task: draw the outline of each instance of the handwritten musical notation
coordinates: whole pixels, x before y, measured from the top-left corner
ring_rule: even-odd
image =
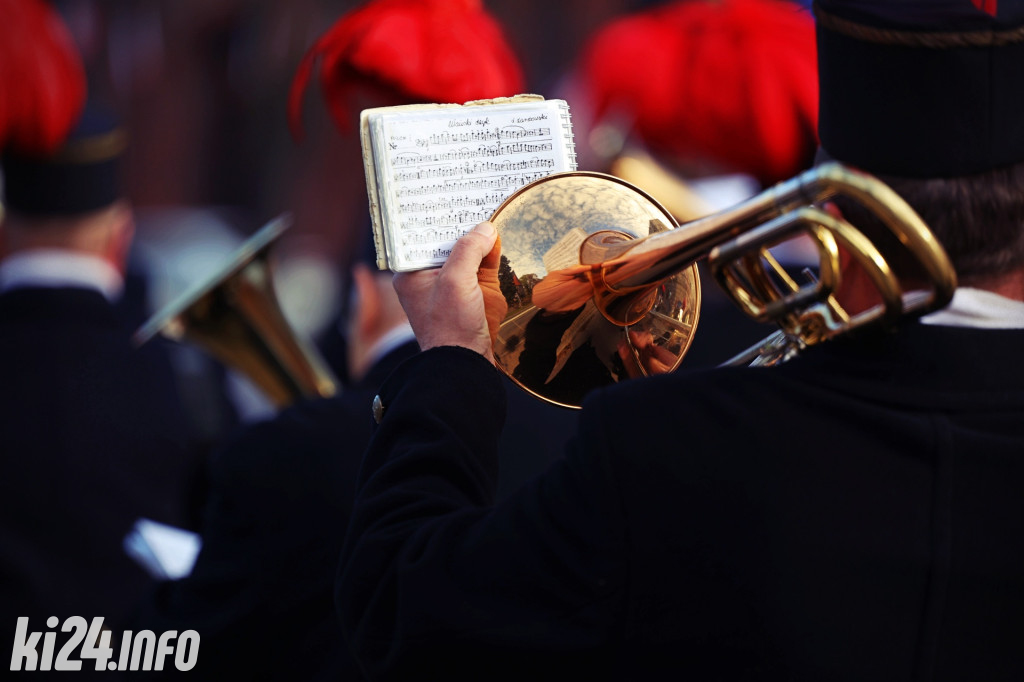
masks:
[[[470,106],[415,111],[380,117],[372,126],[384,153],[377,156],[377,180],[381,195],[382,210],[397,258],[403,262],[427,266],[443,263],[455,241],[476,224],[489,218],[509,195],[528,184],[556,172],[576,169],[572,134],[565,103],[558,99],[511,106]]]

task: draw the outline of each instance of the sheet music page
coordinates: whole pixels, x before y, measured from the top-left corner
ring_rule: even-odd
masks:
[[[404,270],[441,265],[448,256],[456,239],[480,222],[489,218],[506,197],[525,185],[550,174],[576,168],[563,104],[559,99],[500,106],[462,107],[381,116],[377,122],[377,141],[386,147],[388,162],[377,165],[379,187],[384,188],[383,216],[392,269]]]

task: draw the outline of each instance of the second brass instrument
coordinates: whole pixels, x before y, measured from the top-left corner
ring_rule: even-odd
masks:
[[[250,380],[279,409],[302,399],[332,396],[337,390],[338,382],[315,347],[297,334],[286,319],[275,294],[270,261],[270,251],[290,225],[290,218],[282,216],[265,225],[242,244],[222,269],[207,280],[199,283],[153,316],[134,333],[134,342],[139,346],[160,333],[176,341],[190,341]]]
[[[955,272],[945,252],[917,214],[894,191],[874,177],[833,162],[816,167],[727,210],[678,226],[672,215],[646,193],[619,178],[599,173],[577,172],[552,175],[527,186],[510,196],[491,217],[503,240],[499,280],[509,308],[495,343],[494,353],[499,368],[528,392],[561,406],[579,407],[585,394],[596,387],[631,377],[674,371],[681,364],[695,332],[700,312],[700,286],[695,263],[706,258],[714,278],[740,307],[753,318],[778,325],[779,332],[732,362],[770,364],[789,358],[804,347],[868,325],[893,324],[905,316],[921,315],[947,305],[956,286]],[[924,284],[910,289],[897,277],[886,258],[861,230],[821,208],[824,203],[840,194],[861,204],[883,223],[924,273]],[[847,312],[834,297],[840,281],[839,244],[854,257],[876,287],[881,302],[865,311]],[[800,234],[809,235],[819,254],[818,276],[805,284],[796,283],[774,258],[769,249]]]

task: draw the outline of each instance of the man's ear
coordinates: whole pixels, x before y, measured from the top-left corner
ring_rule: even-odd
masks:
[[[376,285],[375,276],[366,264],[355,264],[351,271],[351,289],[348,293],[350,302],[345,326],[347,368],[350,380],[359,381],[370,367],[370,351],[382,332],[381,329],[383,313],[381,294]]]
[[[837,300],[847,313],[852,316],[865,311],[881,302],[878,289],[867,272],[852,252],[841,243],[838,243],[839,259],[840,283],[835,295]],[[826,202],[823,207],[831,216],[840,219],[845,219],[839,208],[832,202]]]
[[[116,204],[110,209],[112,213],[109,219],[109,229],[106,246],[103,251],[103,256],[121,272],[125,272],[135,232],[134,214],[129,204],[122,201]]]
[[[375,280],[375,275],[367,265],[360,263],[354,265],[352,271],[352,304],[350,313],[349,328],[361,337],[365,338],[372,334],[379,322],[382,310],[382,304]]]

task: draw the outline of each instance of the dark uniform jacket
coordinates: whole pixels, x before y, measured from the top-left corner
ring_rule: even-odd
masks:
[[[340,552],[354,495],[358,469],[373,426],[371,402],[378,386],[400,362],[419,350],[413,341],[394,349],[375,364],[362,381],[332,398],[298,403],[273,419],[245,428],[211,462],[209,500],[201,530],[203,546],[190,576],[161,586],[135,620],[135,629],[195,631],[202,637],[195,668],[183,674],[189,680],[352,680],[361,679],[342,637],[332,597]]]
[[[496,442],[504,410],[501,377],[480,356],[460,348],[436,348],[405,363],[381,389],[385,412],[364,463],[336,596],[348,640],[374,679],[797,680],[1024,680],[1024,375],[1024,332],[910,325],[899,334],[833,341],[777,368],[700,371],[627,382],[591,395],[565,458],[510,498],[494,506]]]
[[[181,415],[166,366],[157,357],[129,345],[131,330],[120,325],[113,308],[99,292],[82,288],[22,288],[0,294],[0,596],[0,634],[14,632],[17,616],[29,616],[28,632],[46,631],[46,618],[80,616],[89,622],[103,616],[105,628],[123,627],[127,614],[152,584],[147,574],[123,551],[123,539],[139,516],[179,526],[188,523],[191,488],[202,467],[182,438]]]

